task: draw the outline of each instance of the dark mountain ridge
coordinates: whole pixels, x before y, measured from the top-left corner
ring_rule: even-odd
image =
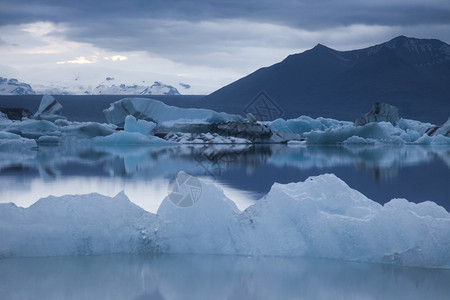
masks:
[[[245,114],[245,109],[262,90],[283,110],[282,118],[292,118],[302,115],[331,117],[346,120],[352,120],[368,111],[374,102],[384,102],[397,106],[400,111],[400,116],[435,123],[444,123],[450,115],[450,46],[442,41],[431,39],[419,39],[400,36],[387,42],[360,50],[338,51],[319,44],[313,48],[302,53],[290,55],[282,61],[269,67],[262,68],[249,75],[234,82],[199,100],[200,106],[233,113]]]

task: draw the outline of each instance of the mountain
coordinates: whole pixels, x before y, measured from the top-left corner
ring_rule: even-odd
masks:
[[[151,86],[131,85],[127,85],[123,84],[117,85],[105,83],[99,85],[95,88],[88,94],[97,95],[144,95],[181,95],[175,87],[161,83],[162,82],[155,81]]]
[[[29,84],[19,82],[17,79],[12,78],[8,79],[9,78],[0,77],[0,95],[30,95],[35,94],[35,92]]]
[[[80,85],[70,87],[50,85],[44,85],[40,84],[34,85],[35,89],[34,90],[30,84],[20,82],[16,79],[11,78],[11,79],[0,77],[0,95],[24,95],[41,94],[64,95],[181,95],[175,87],[156,81],[150,86],[142,85],[130,85],[122,84],[116,85],[111,83],[114,79],[111,77],[107,77],[106,81],[100,84],[93,89],[84,87]]]
[[[292,118],[302,115],[331,117],[346,120],[352,120],[368,111],[374,102],[384,102],[397,106],[402,117],[410,118],[437,123],[443,123],[448,119],[450,112],[450,46],[442,41],[431,39],[419,39],[400,36],[387,42],[360,50],[338,51],[319,44],[313,48],[302,53],[291,55],[279,63],[261,69],[226,86],[199,100],[198,106],[234,113],[254,112],[263,109],[262,103],[269,104],[273,112],[272,117]],[[262,101],[257,98],[264,97]]]

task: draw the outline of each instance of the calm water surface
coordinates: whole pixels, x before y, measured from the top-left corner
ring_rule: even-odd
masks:
[[[351,187],[363,193],[369,198],[382,204],[393,198],[405,198],[412,202],[433,201],[450,211],[450,149],[446,147],[401,146],[397,147],[382,146],[378,147],[352,147],[330,146],[294,147],[283,145],[232,146],[226,145],[207,146],[143,147],[102,147],[94,148],[71,145],[71,147],[41,147],[37,150],[25,150],[21,152],[0,152],[0,202],[13,202],[20,206],[26,207],[46,196],[97,192],[106,195],[113,196],[123,190],[132,201],[149,211],[155,212],[167,193],[167,187],[181,169],[190,174],[221,185],[230,198],[239,203],[239,207],[243,209],[267,193],[274,182],[285,183],[303,181],[309,176],[333,172]]]
[[[0,259],[0,299],[154,299],[305,299],[447,299],[450,292],[450,270],[403,268],[395,266],[343,262],[321,259],[264,257],[172,255],[150,256],[128,255],[108,256]]]

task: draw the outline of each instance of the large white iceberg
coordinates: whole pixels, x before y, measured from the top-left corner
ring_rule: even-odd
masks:
[[[119,126],[124,126],[126,116],[131,115],[139,119],[153,122],[164,127],[170,127],[176,124],[191,123],[223,123],[233,121],[241,121],[245,120],[241,116],[224,113],[219,113],[208,109],[182,108],[171,106],[157,100],[146,98],[125,98],[111,104],[109,108],[103,111],[108,122]]]
[[[433,202],[411,203],[403,199],[394,199],[382,206],[347,186],[333,174],[326,174],[309,178],[304,182],[285,184],[275,184],[265,197],[241,212],[231,200],[215,185],[199,180],[195,190],[196,201],[190,207],[177,206],[170,195],[164,199],[156,215],[147,212],[134,205],[122,194],[112,198],[96,194],[76,196],[52,197],[40,200],[29,208],[19,208],[12,204],[0,204],[0,252],[2,256],[68,255],[125,252],[130,253],[149,252],[290,256],[309,256],[367,262],[387,263],[412,266],[450,268],[450,213]],[[186,178],[187,174],[181,172],[179,176]]]

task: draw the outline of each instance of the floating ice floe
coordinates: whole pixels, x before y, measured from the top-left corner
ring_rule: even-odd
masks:
[[[129,132],[136,132],[140,133],[144,135],[150,135],[152,131],[156,126],[156,123],[143,120],[137,120],[134,116],[130,115],[129,115],[125,118],[124,131]]]
[[[139,119],[153,122],[157,124],[161,127],[170,127],[176,124],[182,124],[221,123],[233,121],[245,121],[241,116],[224,113],[219,113],[208,109],[182,108],[171,106],[157,100],[146,98],[125,98],[111,104],[109,108],[103,111],[106,119],[110,123],[119,126],[124,126],[126,116],[131,115]]]
[[[52,96],[43,96],[39,110],[35,115],[36,119],[23,119],[18,122],[0,117],[0,131],[14,133],[25,139],[35,140],[39,145],[47,144],[84,143],[90,139],[94,145],[139,145],[162,144],[163,140],[181,143],[203,143],[207,144],[220,143],[285,143],[293,141],[309,144],[327,144],[360,145],[391,144],[395,145],[408,144],[437,144],[450,145],[450,120],[440,126],[412,120],[399,119],[396,108],[384,103],[376,103],[372,109],[363,119],[355,123],[325,118],[312,118],[305,116],[288,120],[278,119],[271,122],[258,122],[249,114],[249,121],[240,116],[217,112],[206,109],[187,109],[170,106],[156,100],[144,98],[126,98],[113,103],[104,113],[109,124],[90,122],[71,122],[61,116],[62,106]]]
[[[302,116],[296,119],[287,120],[279,119],[267,123],[268,127],[276,131],[294,133],[300,135],[309,144],[364,144],[368,145],[379,144],[439,144],[450,145],[450,120],[441,126],[436,126],[432,124],[419,122],[414,120],[400,119],[398,115],[398,109],[391,105],[384,103],[375,103],[367,114],[363,117],[357,119],[354,123],[323,118],[312,119],[306,116]]]
[[[394,199],[383,205],[376,203],[348,186],[332,173],[309,178],[303,182],[284,184],[274,184],[267,195],[242,212],[216,185],[198,179],[191,196],[196,198],[191,206],[179,207],[169,194],[162,202],[156,215],[145,211],[131,203],[123,193],[111,198],[95,194],[44,198],[28,208],[21,208],[11,204],[0,204],[0,256],[26,256],[77,255],[109,253],[138,253],[145,252],[293,256],[321,257],[354,261],[384,263],[425,267],[450,268],[450,215],[445,209],[430,201],[417,204],[411,203],[404,199]],[[184,178],[190,175],[179,173]]]
[[[286,132],[299,134],[309,144],[373,144],[377,143],[386,144],[439,144],[450,145],[450,133],[446,129],[449,125],[444,124],[440,129],[430,133],[429,129],[434,127],[432,124],[412,120],[400,119],[395,126],[388,122],[374,122],[368,123],[362,126],[354,126],[352,122],[339,121],[331,119],[318,118],[314,119],[302,116],[296,119],[288,120],[278,119],[268,124],[269,128],[282,132]]]
[[[301,116],[297,118],[285,120],[280,118],[270,122],[268,122],[268,127],[274,131],[283,132],[293,133],[297,134],[302,135],[307,132],[316,131],[322,131],[331,128],[335,128],[352,124],[352,122],[344,121],[340,121],[333,119],[320,117],[315,119],[307,116]]]
[[[216,133],[168,133],[164,138],[165,140],[179,143],[188,144],[251,144],[251,142],[247,139],[230,136],[222,136]]]
[[[0,150],[3,151],[7,150],[12,151],[16,151],[29,148],[36,147],[37,145],[35,140],[24,138],[19,135],[13,133],[0,131]]]
[[[91,140],[94,145],[143,145],[166,144],[173,144],[173,142],[151,135],[152,130],[154,129],[156,125],[155,123],[143,120],[138,120],[133,116],[129,115],[125,118],[124,131],[116,131],[111,134],[103,136],[99,136],[95,137]]]

